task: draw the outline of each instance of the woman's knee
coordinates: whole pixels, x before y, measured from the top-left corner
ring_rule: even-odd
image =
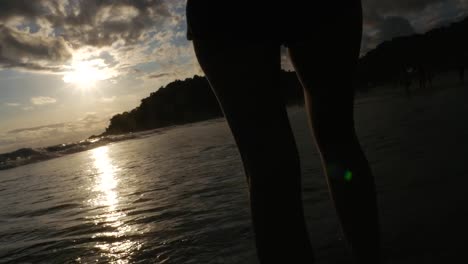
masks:
[[[280,179],[293,174],[298,174],[300,170],[300,159],[295,142],[287,135],[274,137],[265,136],[261,138],[251,138],[242,140],[238,140],[238,145],[242,159],[246,168],[255,179],[261,181],[275,178]]]

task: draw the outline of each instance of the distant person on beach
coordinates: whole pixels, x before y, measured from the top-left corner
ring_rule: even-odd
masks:
[[[314,263],[314,254],[308,234],[303,211],[300,160],[289,121],[280,85],[280,45],[286,46],[296,73],[304,89],[306,107],[316,144],[320,152],[331,195],[339,217],[342,229],[356,263],[379,263],[380,238],[375,186],[368,162],[359,144],[354,127],[353,111],[355,71],[360,51],[362,28],[362,9],[360,0],[314,2],[291,0],[280,5],[281,1],[239,1],[187,0],[186,14],[188,26],[187,37],[191,40],[199,63],[216,95],[234,137],[242,159],[249,189],[252,220],[258,257],[261,263]]]

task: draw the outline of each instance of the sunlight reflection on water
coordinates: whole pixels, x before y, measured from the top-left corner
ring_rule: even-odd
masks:
[[[101,237],[108,238],[123,238],[132,232],[131,226],[125,225],[123,219],[126,215],[124,212],[117,210],[119,203],[119,189],[124,188],[119,183],[119,174],[120,168],[114,165],[112,160],[108,154],[109,150],[109,146],[102,146],[91,151],[93,162],[94,170],[96,170],[94,184],[92,190],[95,194],[94,198],[89,200],[91,205],[97,207],[103,206],[105,211],[101,214],[92,217],[94,224],[109,228],[113,228],[113,231],[97,233],[92,238],[97,238]],[[122,241],[112,242],[99,242],[94,246],[104,252],[103,255],[108,256],[112,263],[128,263],[128,257],[132,255],[133,251],[138,250],[142,244],[126,239],[122,239]]]
[[[116,189],[118,184],[118,182],[115,176],[119,169],[111,163],[112,161],[108,154],[108,146],[104,146],[95,149],[91,151],[94,162],[93,164],[95,169],[97,170],[97,174],[96,183],[94,187],[94,191],[100,192],[97,199],[93,201],[95,206],[108,206],[108,211],[115,211],[115,208],[118,203],[118,198]]]

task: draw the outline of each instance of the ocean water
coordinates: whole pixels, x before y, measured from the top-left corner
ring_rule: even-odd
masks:
[[[55,159],[28,165],[1,172],[0,177],[1,214],[0,219],[0,260],[5,262],[48,263],[113,263],[207,263],[223,256],[236,256],[235,263],[240,263],[250,249],[251,234],[249,229],[246,190],[236,148],[222,119],[177,128],[145,137],[107,145]]]
[[[0,263],[257,263],[250,221],[247,188],[240,158],[229,130],[223,119],[216,119],[158,131],[45,161],[0,171]],[[465,164],[468,150],[467,90],[458,86],[406,97],[403,91],[375,92],[358,98],[356,105],[356,127],[363,146],[376,177],[383,232],[383,254],[388,263],[410,263],[424,259],[426,263],[442,263],[438,260],[457,255],[468,232],[464,226],[468,219],[465,190],[468,170]],[[310,234],[319,263],[348,263],[348,255],[328,193],[327,187],[307,124],[304,109],[295,106],[288,110],[301,154],[306,215]]]

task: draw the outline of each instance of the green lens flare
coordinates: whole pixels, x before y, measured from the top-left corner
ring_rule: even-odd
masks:
[[[349,182],[350,181],[352,180],[352,172],[350,170],[346,170],[344,177],[345,180]]]

